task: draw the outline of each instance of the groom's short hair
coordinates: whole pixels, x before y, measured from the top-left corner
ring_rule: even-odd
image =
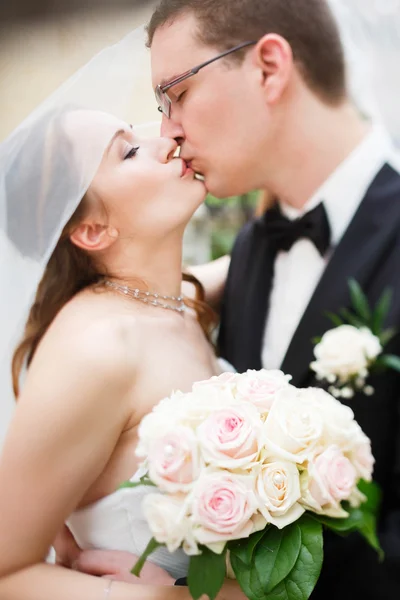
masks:
[[[223,51],[244,41],[257,40],[267,33],[275,33],[281,35],[291,46],[295,62],[307,86],[323,100],[330,104],[337,104],[346,96],[346,83],[344,53],[336,21],[329,7],[327,0],[161,0],[153,14],[147,28],[148,36],[148,45],[151,46],[155,32],[161,26],[171,23],[178,17],[193,14],[199,24],[198,33],[198,41]],[[244,53],[235,53],[228,57],[231,60],[243,60]]]

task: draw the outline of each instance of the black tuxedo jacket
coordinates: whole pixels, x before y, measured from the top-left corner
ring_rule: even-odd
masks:
[[[385,325],[400,330],[400,175],[386,163],[376,176],[353,219],[327,265],[292,339],[281,367],[284,372],[293,375],[292,383],[300,388],[318,384],[308,366],[313,358],[313,338],[320,336],[333,326],[326,316],[327,311],[336,313],[342,308],[351,306],[347,279],[356,278],[373,307],[387,286],[393,290],[392,304]],[[358,533],[344,539],[325,533],[325,558],[321,577],[312,596],[312,600],[354,600],[357,596],[365,600],[400,599],[400,375],[391,370],[370,379],[376,393],[370,397],[360,394],[346,402],[354,411],[356,420],[371,440],[373,453],[376,459],[374,477],[383,490],[383,501],[379,525],[379,537],[386,555],[384,562],[380,564],[376,555]],[[261,368],[261,349],[272,283],[274,256],[265,233],[264,217],[247,224],[239,234],[234,248],[223,301],[219,339],[220,354],[235,366],[238,371]],[[400,355],[400,334],[391,341],[386,351]]]

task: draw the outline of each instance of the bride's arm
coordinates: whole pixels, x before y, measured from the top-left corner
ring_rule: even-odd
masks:
[[[109,582],[105,579],[86,575],[55,566],[45,565],[37,565],[5,578],[2,582],[0,593],[1,600],[114,600],[192,600],[187,587],[140,585],[133,585],[114,580],[108,597],[106,591]],[[235,581],[226,581],[216,600],[247,600]]]
[[[100,600],[105,596],[106,580],[44,563],[49,547],[68,516],[79,504],[85,493],[101,474],[110,458],[120,435],[126,425],[130,413],[128,397],[134,374],[132,370],[132,356],[127,360],[127,349],[123,342],[123,332],[117,332],[114,324],[104,323],[69,332],[62,336],[50,332],[43,341],[32,363],[14,416],[0,461],[0,599],[6,600]],[[189,598],[188,594],[168,586],[146,586],[115,582],[109,600]]]

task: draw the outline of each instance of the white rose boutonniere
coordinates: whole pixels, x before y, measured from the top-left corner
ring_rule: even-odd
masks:
[[[357,282],[352,278],[349,283],[352,304],[351,310],[343,309],[336,315],[329,313],[329,317],[336,327],[328,331],[318,340],[314,349],[315,360],[311,363],[310,367],[316,374],[317,379],[329,384],[329,392],[337,398],[352,398],[357,390],[371,396],[375,391],[367,382],[368,376],[372,373],[389,368],[400,372],[400,357],[383,353],[385,346],[397,332],[392,329],[383,330],[383,323],[390,307],[391,295],[390,290],[385,291],[373,311],[369,306],[368,301]]]

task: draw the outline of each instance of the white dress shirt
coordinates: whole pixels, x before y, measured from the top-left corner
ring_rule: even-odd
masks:
[[[275,259],[273,280],[269,305],[269,312],[265,330],[262,351],[262,364],[264,368],[271,369],[280,368],[296,329],[322,275],[331,254],[340,241],[354,216],[371,183],[386,161],[396,168],[398,161],[390,139],[386,132],[380,126],[374,126],[358,146],[339,166],[300,211],[284,203],[280,203],[281,210],[286,217],[293,220],[298,218],[313,209],[322,201],[325,207],[331,230],[331,250],[326,257],[321,256],[314,244],[309,239],[299,239],[288,252],[280,251]]]

